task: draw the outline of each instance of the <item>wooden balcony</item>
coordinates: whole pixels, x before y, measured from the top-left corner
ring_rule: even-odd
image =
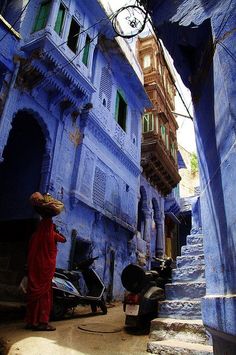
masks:
[[[176,162],[172,156],[170,152],[166,147],[160,135],[155,131],[143,133],[143,137],[141,153],[141,164],[143,169],[143,173],[152,185],[156,187],[161,194],[165,196],[169,194],[174,187],[178,184],[181,178],[178,172],[178,167]]]

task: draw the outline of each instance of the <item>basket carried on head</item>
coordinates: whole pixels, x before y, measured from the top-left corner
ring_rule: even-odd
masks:
[[[33,207],[37,213],[41,215],[41,217],[53,217],[59,214],[63,210],[64,206],[62,202],[58,200],[53,198],[50,194],[42,194],[38,192],[34,192],[30,197],[30,202]]]

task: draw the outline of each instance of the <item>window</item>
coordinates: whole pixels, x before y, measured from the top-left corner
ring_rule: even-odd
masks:
[[[166,135],[166,146],[169,151],[169,138],[167,134]]]
[[[161,136],[164,142],[165,144],[166,142],[166,129],[164,125],[161,125]]]
[[[151,63],[151,59],[150,55],[145,55],[143,59],[143,67],[145,68],[150,67]]]
[[[155,121],[156,124],[156,128],[155,126],[156,132],[157,134],[159,131],[159,121],[157,113],[155,116],[156,122]]]
[[[65,16],[65,12],[66,10],[64,5],[62,4],[60,4],[59,10],[58,12],[56,21],[54,29],[60,37],[62,35],[64,24]]]
[[[171,143],[171,149],[170,147],[171,155],[174,159],[175,161],[177,156],[176,151],[175,144],[173,143]]]
[[[46,27],[47,22],[51,5],[51,0],[49,1],[45,1],[42,3],[41,4],[37,15],[33,29],[33,33],[34,32],[38,31]]]
[[[68,36],[67,43],[68,47],[75,53],[76,53],[77,49],[79,33],[80,31],[80,27],[78,23],[76,22],[74,18],[72,18],[72,19]]]
[[[122,95],[119,91],[117,91],[116,100],[115,114],[115,118],[117,122],[125,132],[126,129],[126,119],[127,109],[127,105]]]
[[[89,52],[91,40],[89,36],[87,35],[86,37],[85,46],[84,48],[82,62],[87,66],[88,66],[88,62]]]
[[[3,67],[0,66],[0,92],[4,83],[4,80],[6,72]]]
[[[153,131],[154,127],[154,118],[152,113],[146,113],[143,117],[143,133],[144,133],[148,132]]]

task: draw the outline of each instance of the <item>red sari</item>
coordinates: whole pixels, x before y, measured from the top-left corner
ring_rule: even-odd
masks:
[[[28,261],[28,277],[27,300],[27,305],[26,322],[33,326],[42,323],[46,324],[48,323],[52,305],[52,293],[51,282],[55,271],[56,263],[57,248],[56,243],[58,242],[65,242],[66,240],[64,237],[54,231],[54,225],[51,218],[45,218],[40,221],[37,231],[33,234],[29,244]]]

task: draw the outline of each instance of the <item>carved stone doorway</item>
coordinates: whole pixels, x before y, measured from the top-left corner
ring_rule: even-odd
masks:
[[[29,202],[29,196],[34,192],[38,190],[40,186],[42,165],[45,148],[45,139],[41,128],[33,115],[24,111],[19,111],[14,118],[12,122],[12,127],[9,134],[7,143],[3,153],[3,160],[0,165],[0,226],[1,230],[0,237],[0,283],[14,285],[18,284],[23,273],[27,254],[27,247],[29,239],[36,226],[38,216],[34,214]],[[0,298],[4,297],[0,290]]]

